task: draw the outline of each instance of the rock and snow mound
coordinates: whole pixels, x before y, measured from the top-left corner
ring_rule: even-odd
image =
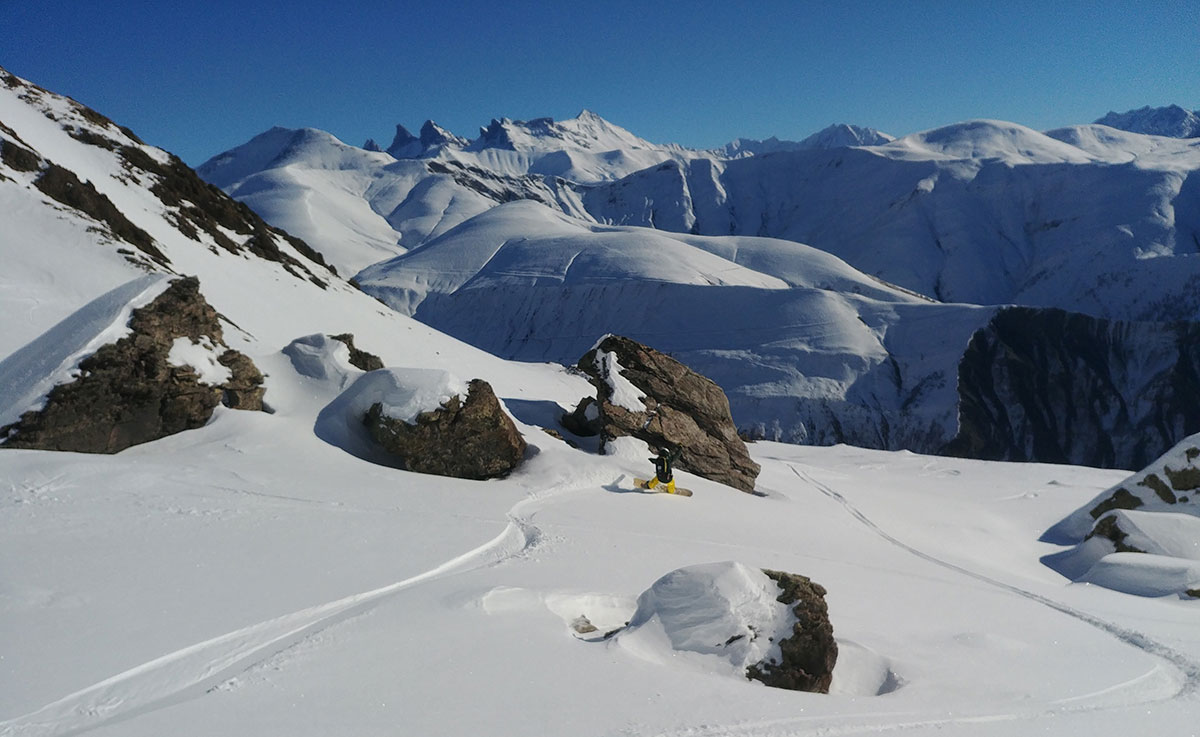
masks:
[[[506,475],[522,462],[527,445],[487,382],[479,379],[465,382],[446,370],[417,368],[385,368],[363,373],[350,365],[350,347],[339,340],[315,335],[293,343],[286,351],[299,372],[324,383],[342,386],[353,380],[319,415],[315,429],[317,436],[364,460],[417,472],[481,480]]]
[[[1200,596],[1200,462],[1200,434],[1187,438],[1146,468],[1104,492],[1051,528],[1045,536],[1047,540],[1076,543],[1071,549],[1045,558],[1044,562],[1068,577],[1139,595],[1158,596],[1177,594]]]
[[[627,627],[614,637],[620,647],[648,661],[684,667],[695,671],[763,680],[762,673],[787,667],[786,656],[791,641],[807,637],[814,640],[813,652],[820,652],[820,665],[809,665],[810,684],[799,685],[770,684],[792,689],[827,692],[837,651],[827,617],[821,622],[803,622],[797,615],[798,607],[783,601],[787,593],[777,577],[735,561],[683,567],[662,577],[639,597],[636,611]],[[822,597],[825,591],[815,584],[816,599]]]
[[[263,410],[263,378],[249,357],[226,346],[217,314],[200,293],[197,278],[173,280],[154,275],[137,279],[97,299],[0,364],[0,442],[4,447],[110,453],[206,424],[218,403],[238,409]]]

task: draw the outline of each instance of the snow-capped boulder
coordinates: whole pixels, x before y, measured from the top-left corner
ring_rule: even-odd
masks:
[[[731,417],[728,398],[718,385],[667,355],[627,338],[609,334],[579,360],[578,365],[597,389],[598,418],[593,424],[605,440],[628,436],[642,440],[654,447],[670,446],[681,449],[678,468],[752,493],[760,466],[751,459]]]
[[[485,380],[475,379],[466,384],[446,372],[409,370],[401,375],[387,369],[367,375],[364,380],[390,371],[400,379],[392,389],[367,408],[363,421],[371,437],[408,471],[479,480],[504,476],[514,470],[523,460],[527,444]]]
[[[639,597],[636,611],[627,626],[614,637],[620,647],[646,660],[758,680],[770,686],[827,694],[838,652],[824,599],[825,589],[804,576],[756,569],[734,561],[685,567],[666,574]]]
[[[263,376],[248,357],[225,346],[217,313],[200,294],[198,279],[191,277],[171,281],[152,275],[115,290],[122,297],[152,300],[128,312],[128,304],[110,293],[87,306],[0,364],[3,387],[1,419],[16,419],[0,429],[2,447],[109,453],[206,424],[220,402],[236,409],[263,410]]]

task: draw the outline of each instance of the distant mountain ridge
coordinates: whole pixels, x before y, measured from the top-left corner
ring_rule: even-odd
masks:
[[[1122,113],[1110,112],[1095,122],[1102,125],[1137,133],[1178,138],[1200,138],[1200,111],[1190,111],[1173,104],[1168,106],[1154,108],[1147,106]]]

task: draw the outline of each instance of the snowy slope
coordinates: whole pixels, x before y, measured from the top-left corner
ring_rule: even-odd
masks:
[[[115,139],[126,134],[80,117],[69,102],[6,78],[0,88],[0,134],[89,180],[154,240],[167,265],[146,262],[103,223],[41,194],[30,172],[3,165],[0,294],[22,309],[0,311],[0,361],[52,328],[62,335],[104,335],[137,293],[93,304],[94,298],[153,273],[197,273],[206,298],[233,323],[225,339],[265,371],[271,414],[219,410],[210,425],[111,455],[0,450],[0,731],[0,735],[396,735],[764,735],[879,733],[989,735],[1186,734],[1194,728],[1200,668],[1195,599],[1135,597],[1069,581],[1038,561],[1062,547],[1036,539],[1049,526],[1127,474],[1081,468],[989,463],[855,449],[752,444],[762,497],[682,474],[692,499],[634,491],[630,479],[647,468],[644,447],[602,457],[586,438],[571,446],[541,431],[590,387],[560,367],[503,361],[385,308],[293,250],[293,264],[219,246],[206,232],[190,238],[144,172],[126,170],[119,152],[69,136],[62,124]],[[532,446],[526,464],[508,479],[476,482],[413,474],[366,462],[320,430],[365,376],[348,363],[343,344],[311,335],[346,331],[392,367],[487,378]],[[659,615],[679,608],[679,597],[647,597],[639,628],[607,640],[576,631],[581,615],[601,630],[624,628],[663,575],[687,568],[698,590],[726,581],[720,571],[738,571],[742,585],[722,587],[768,605],[770,591],[754,584],[760,567],[798,572],[824,585],[841,655],[830,696],[785,692],[746,681],[727,660],[698,659],[672,641],[685,623]],[[663,248],[708,246],[740,278],[764,283],[720,288],[771,296],[790,293],[777,285],[812,277],[769,242],[657,235]],[[806,286],[816,296],[916,310],[926,304],[824,261],[825,278],[858,281],[877,295],[849,298]],[[607,231],[569,224],[580,243]],[[121,137],[148,157],[166,154]],[[716,610],[697,596],[699,619]],[[687,257],[688,274],[709,262]]]
[[[866,276],[827,254],[796,243],[762,238],[689,236],[631,227],[600,226],[569,218],[532,202],[514,202],[490,210],[416,250],[363,271],[356,277],[364,289],[398,310],[494,354],[514,359],[572,364],[606,332],[622,334],[669,353],[720,384],[729,395],[735,422],[749,434],[797,442],[820,443],[850,442],[877,447],[939,448],[955,434],[956,368],[972,332],[986,323],[993,310],[962,305],[940,305]]]

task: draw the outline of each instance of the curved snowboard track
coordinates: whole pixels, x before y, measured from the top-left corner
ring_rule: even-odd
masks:
[[[493,566],[521,555],[537,544],[542,534],[530,521],[538,506],[550,499],[588,485],[578,482],[569,486],[534,490],[509,510],[505,529],[493,539],[431,569],[398,582],[268,620],[174,651],[66,696],[32,712],[0,723],[0,737],[69,737],[205,695],[223,682],[301,643],[313,635],[372,610],[397,593],[432,580]]]
[[[871,532],[887,542],[925,561],[1039,604],[1089,625],[1128,645],[1167,662],[1145,675],[1098,692],[1051,703],[1045,709],[987,714],[922,718],[912,713],[884,713],[844,719],[816,716],[753,721],[721,725],[705,725],[677,730],[669,734],[692,737],[723,735],[748,735],[780,737],[799,734],[848,735],[944,726],[1028,720],[1072,712],[1097,711],[1200,694],[1200,665],[1186,655],[1141,633],[1124,628],[1049,598],[943,560],[904,543],[886,532],[841,494],[788,462],[788,467],[804,482],[835,502]],[[1128,688],[1137,688],[1147,681],[1168,683],[1176,688],[1169,696],[1145,699],[1115,701],[1110,697]]]
[[[1042,709],[971,715],[922,717],[914,712],[886,712],[839,718],[835,716],[800,716],[716,724],[707,723],[655,733],[660,737],[732,737],[739,734],[754,737],[788,737],[794,735],[820,734],[832,737],[916,729],[1031,720],[1073,712],[1094,711],[1124,707],[1134,703],[1161,701],[1200,693],[1200,665],[1187,656],[1140,633],[1126,629],[1048,598],[943,560],[904,543],[882,529],[841,494],[790,463],[785,464],[805,483],[837,503],[848,513],[874,534],[890,544],[928,562],[1045,606],[1091,626],[1130,646],[1166,661],[1163,665],[1142,676],[1098,692],[1055,702]],[[1175,685],[1175,691],[1166,697],[1131,701],[1095,700],[1156,679]]]

